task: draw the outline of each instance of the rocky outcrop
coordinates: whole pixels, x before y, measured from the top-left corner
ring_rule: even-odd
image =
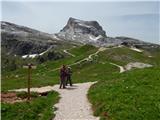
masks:
[[[65,40],[74,41],[80,42],[85,44],[87,43],[96,45],[100,45],[105,38],[106,38],[106,34],[104,30],[102,28],[97,21],[86,21],[80,20],[73,18],[69,18],[69,19],[66,26],[57,34],[58,37]]]
[[[133,38],[125,37],[114,37],[116,38],[106,36],[106,32],[103,29],[99,24],[97,21],[88,21],[80,20],[73,18],[69,18],[69,19],[66,26],[58,33],[56,34],[58,38],[68,41],[74,41],[79,42],[85,44],[92,44],[92,45],[100,47],[100,46],[104,46],[106,47],[111,46],[124,45],[129,47],[142,48],[155,48],[160,47],[159,45],[154,44],[141,41]]]
[[[63,32],[67,32],[69,31],[70,33],[77,34],[90,34],[96,37],[100,35],[102,36],[106,36],[106,34],[104,30],[102,28],[97,21],[86,21],[80,20],[73,18],[69,18],[67,25],[60,31]]]

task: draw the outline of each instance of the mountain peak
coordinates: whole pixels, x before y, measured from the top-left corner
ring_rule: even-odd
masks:
[[[87,21],[81,20],[74,18],[70,17],[65,27],[58,33],[58,37],[60,37],[62,39],[68,40],[75,41],[83,43],[96,43],[105,38],[106,37],[106,33],[105,32],[98,22],[96,21]]]
[[[106,34],[104,30],[102,28],[97,21],[86,21],[70,17],[68,21],[66,27],[65,25],[65,29],[71,27],[74,29],[74,28],[83,29],[84,30],[85,28],[86,32],[85,33],[87,32],[87,34],[91,34],[97,37],[99,35],[106,36]]]

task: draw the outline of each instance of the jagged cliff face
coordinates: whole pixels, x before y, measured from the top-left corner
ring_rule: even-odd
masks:
[[[73,18],[69,18],[69,19],[66,26],[56,35],[61,39],[72,41],[77,41],[85,44],[88,43],[96,45],[98,45],[105,41],[104,39],[106,38],[106,33],[102,28],[97,21],[86,21],[80,20]]]
[[[159,47],[159,45],[154,44],[141,41],[133,38],[123,37],[118,37],[112,38],[114,37],[108,37],[106,34],[106,33],[97,21],[86,21],[80,20],[73,18],[69,18],[69,19],[66,26],[58,33],[56,35],[58,38],[63,40],[70,41],[74,41],[79,42],[85,44],[91,44],[95,46],[103,46],[107,47],[110,46],[121,45],[122,44],[130,47],[132,46],[137,47],[150,48],[151,46],[154,47]]]
[[[97,21],[85,21],[72,18],[69,18],[67,25],[64,27],[62,31],[65,32],[69,32],[73,34],[88,34],[92,35],[96,37],[100,35],[105,36],[106,36],[106,34],[104,30],[102,28]]]

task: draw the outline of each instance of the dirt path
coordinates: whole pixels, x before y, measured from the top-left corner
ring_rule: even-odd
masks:
[[[109,63],[120,68],[120,72],[118,73],[122,73],[126,71],[125,70],[123,66],[118,65],[114,63]]]
[[[63,50],[63,52],[73,57],[77,57],[75,55],[71,53],[66,50]]]
[[[92,112],[91,105],[88,100],[86,95],[87,95],[88,90],[93,83],[94,85],[94,82],[89,82],[87,83],[82,83],[76,84],[72,87],[68,87],[67,89],[59,89],[59,85],[55,85],[54,88],[54,90],[60,93],[60,95],[61,99],[60,99],[59,103],[58,103],[54,106],[58,108],[58,109],[55,113],[56,115],[54,119],[52,120],[99,120],[99,118],[98,117],[94,117]]]
[[[87,57],[81,60],[71,64],[70,64],[66,66],[71,66],[69,67],[82,63],[80,62],[92,60],[92,57],[98,54],[98,53],[103,51],[107,49],[108,48],[100,47],[95,53],[91,54]],[[56,68],[50,71],[56,71],[60,69],[60,67],[59,67],[57,68]],[[68,55],[68,52],[66,51],[64,50],[64,52],[67,52]],[[70,55],[71,55],[71,53],[69,53]],[[73,55],[74,54],[72,54],[72,55]]]
[[[131,70],[133,68],[139,68],[139,69],[148,67],[152,67],[152,65],[144,63],[136,62],[133,62],[129,63],[127,65],[123,66],[118,65],[114,63],[109,63],[120,68],[120,73],[122,73],[126,71]]]
[[[85,83],[81,83],[75,84],[71,87],[69,86],[68,85],[66,89],[59,89],[59,85],[49,86],[42,87],[36,88],[31,88],[31,92],[32,91],[36,92],[41,93],[54,90],[58,92],[59,93],[61,98],[59,102],[55,106],[57,109],[57,111],[55,111],[56,116],[55,117],[53,120],[99,120],[99,117],[94,117],[92,112],[91,105],[88,100],[87,97],[87,93],[91,85],[95,83],[96,82],[89,82]],[[25,89],[20,89],[10,90],[13,91],[27,91],[26,87]]]
[[[91,54],[87,57],[79,61],[69,65],[67,66],[72,66],[78,64],[79,64],[84,61],[89,61],[93,59],[92,57],[98,54],[98,53],[103,51],[107,49],[103,47],[100,47],[95,53]]]

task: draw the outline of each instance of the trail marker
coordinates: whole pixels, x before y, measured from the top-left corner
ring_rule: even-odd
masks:
[[[28,65],[24,65],[23,68],[28,69],[28,77],[27,81],[28,85],[27,88],[28,86],[28,94],[27,99],[30,100],[30,87],[31,75],[31,71],[32,69],[36,69],[36,66],[30,63]]]

